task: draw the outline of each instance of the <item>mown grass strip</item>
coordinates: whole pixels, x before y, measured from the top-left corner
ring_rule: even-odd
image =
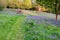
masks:
[[[3,27],[1,26],[5,24],[9,21],[11,21],[9,20],[15,16],[8,15],[4,15],[4,14],[0,16],[0,27]]]
[[[21,26],[23,21],[25,17],[19,17],[15,24],[13,26],[10,32],[9,33],[6,38],[8,39],[6,40],[16,40],[16,35],[19,29],[19,28],[23,27]],[[22,36],[20,35],[22,40],[23,40]],[[21,34],[22,34],[22,33],[21,32]]]
[[[7,34],[10,30],[12,27],[12,26],[15,22],[19,16],[16,16],[11,18],[10,17],[9,21],[8,21],[4,24],[3,24],[1,29],[0,30],[0,38],[1,40],[6,40],[6,38],[5,38]],[[5,39],[3,39],[3,38],[4,38]]]

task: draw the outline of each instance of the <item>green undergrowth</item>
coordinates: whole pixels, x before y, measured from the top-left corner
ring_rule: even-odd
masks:
[[[24,21],[29,19],[24,19],[27,17],[23,15],[11,15],[5,14],[7,15],[3,14],[0,14],[0,40],[60,40],[60,28],[57,27],[53,25],[45,24],[46,23],[39,24],[35,23],[34,19],[33,21],[31,21],[32,19],[28,21]]]

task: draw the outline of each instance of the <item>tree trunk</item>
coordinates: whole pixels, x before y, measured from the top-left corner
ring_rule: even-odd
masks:
[[[58,13],[56,13],[56,22],[58,19]]]

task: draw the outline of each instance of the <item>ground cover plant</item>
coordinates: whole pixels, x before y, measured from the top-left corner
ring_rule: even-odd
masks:
[[[35,16],[29,15],[22,15],[18,14],[14,15],[6,14],[0,14],[0,40],[60,40],[60,28],[57,27],[53,25],[49,24],[48,23],[44,21],[44,17]],[[43,19],[43,20],[42,21],[42,19]]]
[[[44,17],[34,16],[27,16],[27,17],[25,21],[25,27],[24,25],[25,29],[25,34],[24,39],[27,40],[60,40],[60,28],[57,27],[53,25],[47,23],[43,20],[41,20],[45,18]]]

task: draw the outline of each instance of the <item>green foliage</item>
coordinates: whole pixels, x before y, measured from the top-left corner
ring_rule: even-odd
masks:
[[[22,38],[24,34],[22,32],[19,34],[18,34],[19,30],[21,31],[20,27],[21,29],[22,27],[21,28],[22,24],[22,23],[25,17],[26,16],[16,15],[7,15],[9,14],[3,15],[5,14],[0,14],[0,40],[18,40],[17,33],[19,36],[20,38],[19,39],[23,40],[23,38]],[[22,36],[22,34],[23,34],[23,35]],[[16,39],[16,37],[17,37],[17,38]]]
[[[1,4],[0,6],[0,10],[1,12],[4,8]]]
[[[53,13],[57,12],[55,11],[55,7],[57,10],[58,13],[60,11],[59,8],[60,2],[59,4],[60,1],[58,0],[57,1],[57,4],[56,5],[59,5],[57,7],[55,6],[56,1],[56,0],[38,0],[36,1],[37,3],[38,4],[45,7],[49,9],[48,11],[52,12]],[[58,10],[59,10],[59,11],[58,12]]]
[[[48,25],[44,24],[46,23],[40,24],[35,23],[35,21],[31,19],[30,18],[27,22],[24,15],[11,15],[5,14],[7,15],[3,14],[0,14],[0,40],[59,40],[60,36],[60,28],[59,28],[55,26],[49,25],[47,24]]]
[[[16,0],[8,0],[10,1],[5,0],[7,1],[7,6],[10,8],[17,8],[28,9],[32,7],[32,5],[31,0],[27,0],[29,1],[25,0],[21,1],[23,2]]]
[[[36,24],[35,21],[31,21],[32,19],[30,21],[26,21],[24,26],[25,28],[25,34],[24,39],[27,40],[59,40],[60,36],[60,32],[57,31],[60,31],[59,29],[60,29],[60,28],[56,27],[57,26],[47,25],[45,23],[41,24]]]

